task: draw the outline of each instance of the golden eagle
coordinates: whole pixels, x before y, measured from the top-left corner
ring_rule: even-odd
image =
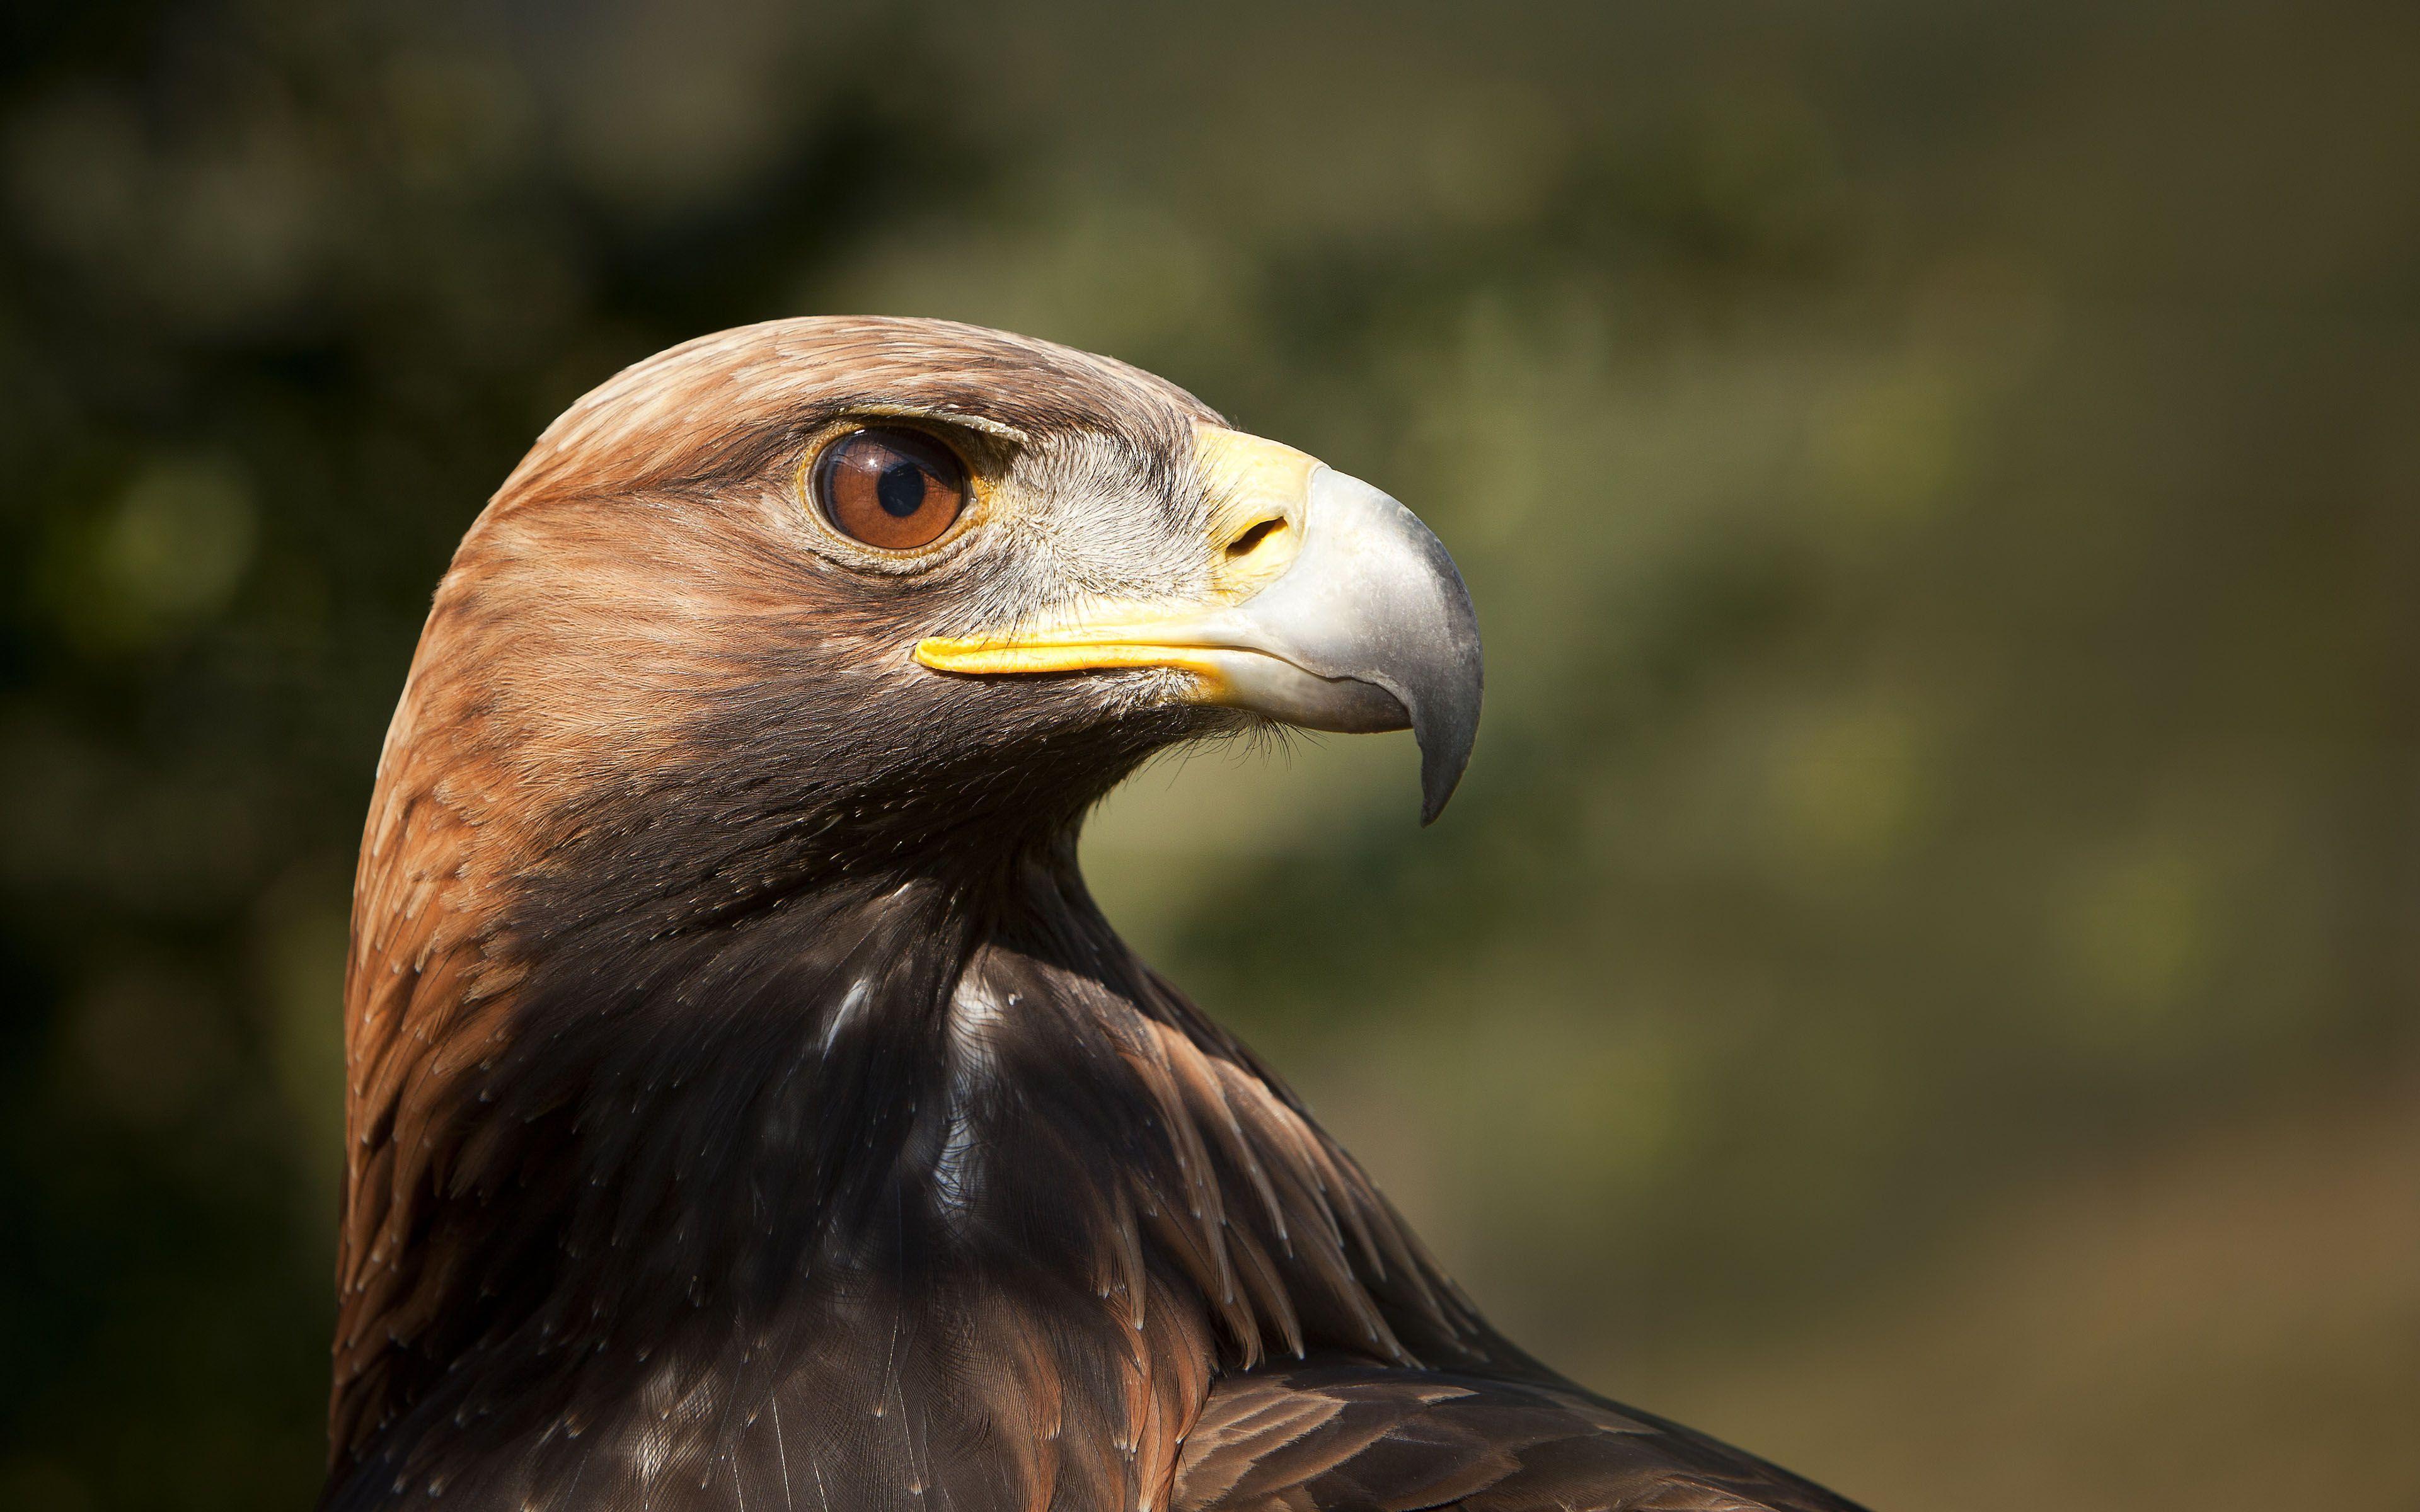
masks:
[[[1431,817],[1457,783],[1480,715],[1480,642],[1467,594],[1438,541],[1394,500],[1290,448],[1236,432],[1188,393],[1129,366],[1047,343],[942,322],[836,317],[773,322],[696,340],[621,373],[550,427],[470,531],[441,584],[381,756],[357,876],[347,995],[349,1114],[326,1506],[799,1512],[1209,1512],[1213,1509],[1847,1508],[1836,1496],[1704,1436],[1589,1395],[1493,1331],[1280,1079],[1125,947],[1084,890],[1075,840],[1085,812],[1138,764],[1174,745],[1264,726],[1415,731]]]

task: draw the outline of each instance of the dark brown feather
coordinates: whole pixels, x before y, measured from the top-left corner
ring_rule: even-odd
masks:
[[[1671,1424],[1608,1404],[1571,1388],[1477,1374],[1335,1365],[1233,1374],[1216,1383],[1181,1458],[1172,1501],[1177,1512],[1273,1512],[1277,1509],[1349,1508],[1401,1512],[1458,1505],[1478,1512],[1626,1508],[1699,1512],[1849,1512],[1850,1504],[1776,1468]]]

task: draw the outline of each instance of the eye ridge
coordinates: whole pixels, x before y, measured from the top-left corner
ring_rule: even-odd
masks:
[[[968,469],[954,450],[928,433],[906,427],[865,427],[836,438],[825,449],[813,471],[813,489],[818,508],[833,529],[855,541],[884,550],[915,550],[940,539],[959,518],[969,499]]]

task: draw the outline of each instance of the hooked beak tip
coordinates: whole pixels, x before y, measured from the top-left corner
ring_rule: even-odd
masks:
[[[1468,747],[1466,743],[1457,757],[1446,758],[1423,744],[1421,779],[1422,789],[1421,825],[1431,825],[1438,819],[1456,790],[1468,760]]]
[[[1421,752],[1422,825],[1434,825],[1454,794],[1471,758],[1480,719],[1483,685],[1483,666],[1475,621],[1466,591],[1457,575],[1450,579],[1461,610],[1453,622],[1449,675],[1426,680],[1409,702],[1414,735]]]

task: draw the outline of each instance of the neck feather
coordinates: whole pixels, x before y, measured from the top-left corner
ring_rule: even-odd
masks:
[[[972,880],[936,872],[846,878],[644,935],[605,922],[470,906],[477,867],[442,859],[445,817],[430,807],[406,815],[385,869],[365,850],[349,995],[350,1143],[333,1420],[335,1504],[450,1483],[544,1505],[597,1471],[710,1485],[773,1443],[773,1453],[885,1458],[910,1482],[938,1478],[967,1504],[1009,1504],[1049,1483],[1090,1489],[1072,1504],[1154,1505],[1211,1375],[1276,1355],[1327,1353],[1468,1366],[1521,1363],[1464,1303],[1364,1176],[1264,1067],[1131,955],[1087,898],[1073,863],[1072,828]],[[935,1459],[934,1443],[1001,1443],[999,1456]]]

